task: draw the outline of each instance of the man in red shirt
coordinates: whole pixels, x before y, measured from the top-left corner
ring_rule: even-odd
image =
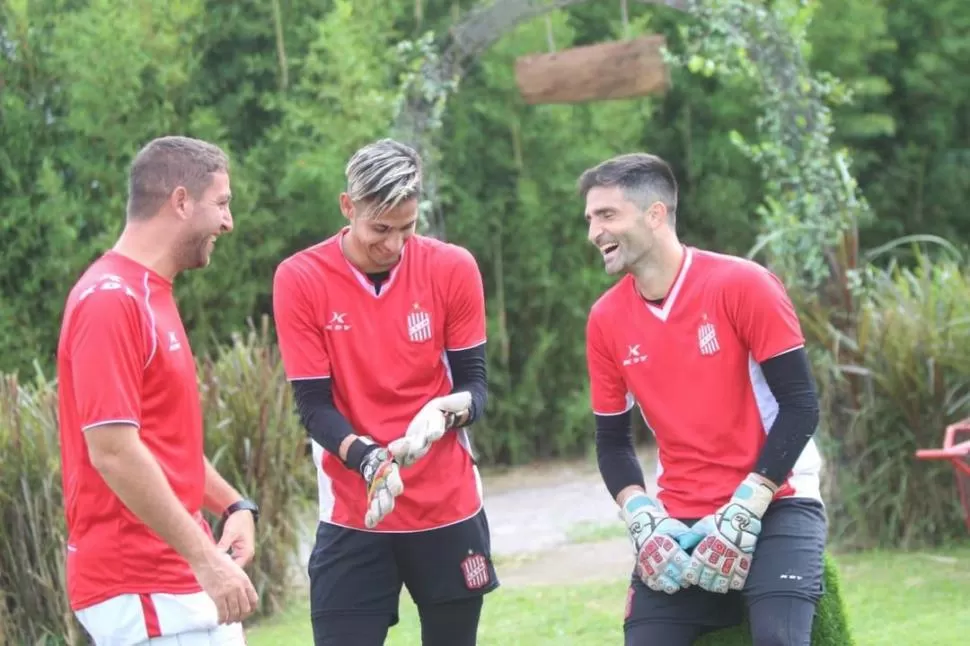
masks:
[[[465,646],[475,644],[483,595],[497,587],[479,475],[465,427],[481,417],[486,404],[485,309],[482,280],[475,259],[464,248],[415,234],[421,190],[421,162],[415,150],[387,138],[359,149],[346,167],[347,190],[340,195],[340,209],[350,223],[333,236],[282,261],[274,278],[274,315],[285,372],[292,385],[302,421],[310,435],[318,475],[320,514],[315,546],[309,561],[311,615],[316,646],[382,645],[390,626],[397,624],[400,591],[406,585],[420,612],[423,646]]]
[[[809,644],[815,607],[822,593],[823,552],[828,528],[819,486],[821,458],[812,438],[818,419],[818,402],[798,318],[780,280],[756,263],[683,245],[676,236],[677,184],[669,165],[655,155],[633,154],[610,159],[584,172],[579,181],[591,242],[601,251],[608,274],[623,276],[591,307],[587,328],[587,356],[599,467],[607,488],[621,509],[638,555],[625,616],[626,645],[687,646],[705,632],[738,623],[746,604],[755,646]],[[649,494],[633,448],[630,412],[635,403],[655,437],[658,451],[656,483]]]
[[[205,644],[232,646],[245,644],[240,621],[253,611],[258,598],[243,568],[253,558],[256,509],[218,474],[203,454],[203,422],[193,355],[173,295],[173,281],[180,272],[207,266],[217,237],[232,230],[228,160],[218,146],[186,137],[162,137],[147,144],[134,158],[130,171],[126,226],[116,244],[88,268],[69,293],[63,318],[57,356],[63,492],[68,533],[66,558],[67,594],[76,616],[98,646]],[[225,527],[218,546],[200,510],[222,515]]]

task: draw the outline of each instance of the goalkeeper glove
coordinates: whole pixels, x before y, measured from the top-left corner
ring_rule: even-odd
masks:
[[[367,528],[372,529],[393,510],[396,497],[403,493],[404,488],[398,465],[395,461],[389,450],[374,443],[370,438],[360,437],[361,442],[368,445],[360,457],[359,470],[366,484],[367,508],[364,521]]]
[[[736,490],[730,500],[713,514],[695,523],[694,531],[702,531],[707,533],[694,550],[689,564],[683,574],[684,583],[696,585],[711,592],[721,593],[743,589],[749,573],[753,555],[762,524],[762,518],[777,491],[777,486],[766,478],[751,472]]]
[[[433,443],[441,438],[447,429],[453,427],[461,414],[470,411],[472,400],[471,395],[467,390],[432,399],[417,413],[408,426],[404,436],[391,442],[388,448],[398,463],[405,467],[413,464],[428,453]]]
[[[637,556],[637,567],[640,578],[649,589],[673,594],[683,587],[681,580],[682,570],[689,562],[690,558],[686,551],[678,544],[678,539],[690,533],[689,528],[682,522],[670,517],[660,502],[643,493],[636,493],[626,500],[622,509],[622,516],[627,525]]]

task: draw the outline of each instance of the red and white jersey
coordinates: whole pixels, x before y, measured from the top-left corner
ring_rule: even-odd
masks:
[[[622,414],[638,403],[645,421],[655,435],[658,449],[657,484],[659,498],[673,517],[698,518],[710,514],[727,502],[744,477],[753,469],[779,409],[758,364],[805,344],[795,310],[781,282],[768,270],[752,261],[686,247],[681,267],[663,306],[652,305],[640,295],[633,277],[628,274],[597,300],[591,309],[587,326],[587,358],[593,411],[598,415]],[[820,499],[819,484],[821,457],[812,439],[777,495]]]
[[[411,420],[428,401],[453,390],[446,352],[481,346],[486,340],[484,294],[481,276],[472,254],[460,247],[415,234],[406,241],[402,257],[378,293],[369,279],[346,260],[339,243],[346,229],[326,240],[291,256],[279,264],[274,281],[274,309],[279,345],[288,380],[330,378],[335,407],[344,415],[357,435],[368,436],[383,446],[402,436]],[[482,507],[481,484],[464,429],[448,431],[419,462],[401,470],[405,492],[395,500],[395,508],[373,531],[394,532],[420,531],[452,524],[475,515]],[[313,451],[318,473],[320,520],[347,527],[365,530],[366,492],[362,476],[314,441]]]
[[[177,497],[211,537],[211,531],[201,514],[204,486],[203,422],[194,360],[173,295],[171,282],[122,255],[110,250],[90,266],[68,295],[58,347],[58,387],[63,489],[68,536],[66,560],[67,592],[72,608],[80,610],[121,594],[192,593],[202,590],[186,561],[134,515],[113,492],[92,465],[84,436],[85,431],[107,424],[131,424],[138,427],[141,440],[157,460]]]

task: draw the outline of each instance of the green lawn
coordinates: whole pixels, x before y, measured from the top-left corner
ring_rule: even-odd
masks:
[[[918,553],[876,552],[838,556],[842,588],[857,646],[946,646],[966,643],[970,634],[970,543],[954,549]],[[567,587],[540,586],[511,589],[501,588],[487,597],[479,634],[480,646],[526,646],[554,644],[558,646],[599,646],[622,643],[621,619],[627,586],[623,580],[613,583],[576,585]],[[247,639],[250,646],[278,646],[282,644],[311,644],[312,640],[306,607],[302,605],[280,617],[248,630]],[[387,646],[420,645],[416,609],[404,593],[401,606],[401,623],[390,631]]]

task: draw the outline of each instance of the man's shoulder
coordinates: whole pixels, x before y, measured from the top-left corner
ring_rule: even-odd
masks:
[[[712,275],[733,278],[739,278],[763,276],[772,273],[764,266],[752,259],[735,255],[703,249],[694,249],[694,262],[708,272],[716,272]]]
[[[633,280],[632,275],[625,275],[596,299],[590,308],[589,315],[590,320],[605,317],[610,318],[614,314],[625,306],[631,297],[635,296],[635,292],[630,288],[630,284]]]
[[[412,236],[409,242],[413,244],[413,248],[407,250],[422,258],[427,258],[433,261],[432,266],[477,265],[474,255],[465,247],[458,244],[419,234]]]
[[[68,308],[75,309],[83,303],[97,303],[106,307],[116,306],[117,307],[138,306],[143,289],[141,277],[132,272],[131,268],[109,255],[103,255],[94,261],[84,272],[71,289],[68,299]]]
[[[285,257],[277,265],[275,272],[277,280],[295,277],[306,278],[314,272],[323,271],[328,267],[335,266],[335,261],[341,257],[339,246],[339,233],[324,240],[307,247],[298,250]]]

